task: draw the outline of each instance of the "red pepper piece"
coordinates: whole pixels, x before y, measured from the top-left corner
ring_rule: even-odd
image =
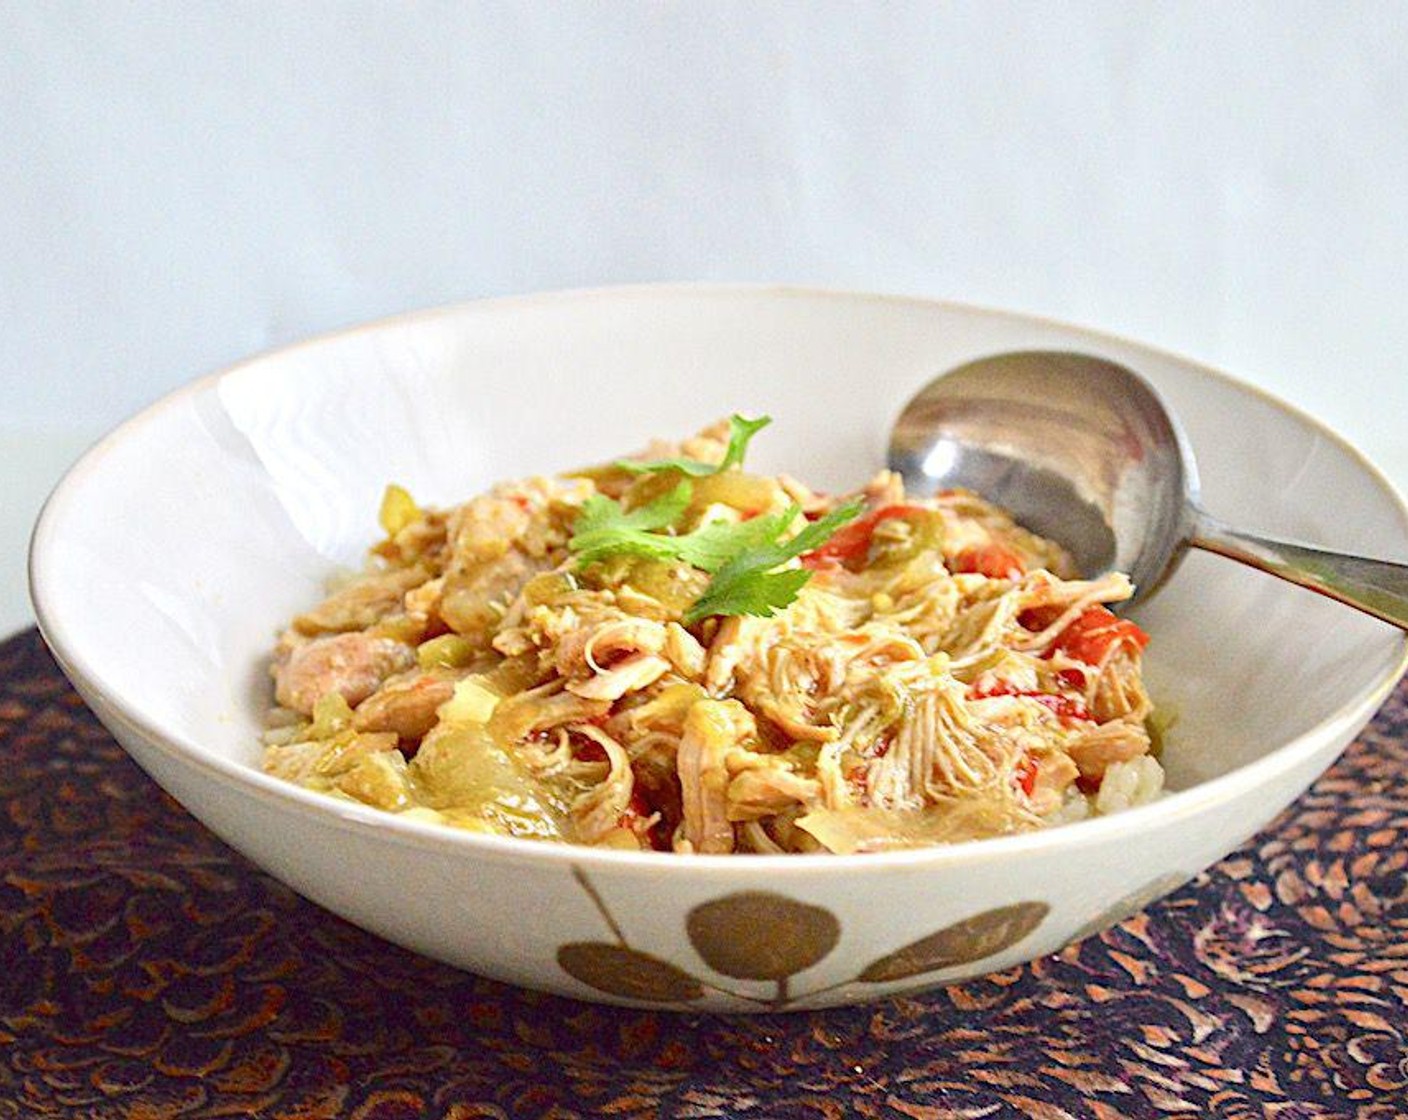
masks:
[[[924,507],[902,504],[897,504],[879,508],[841,527],[822,546],[800,557],[803,567],[814,570],[841,565],[850,567],[864,562],[869,553],[875,528],[883,520],[928,512]]]
[[[1030,754],[1025,754],[1019,762],[1015,772],[1015,776],[1019,787],[1026,796],[1030,797],[1033,793],[1038,771],[1036,764]]]
[[[955,573],[977,573],[989,578],[1012,580],[1020,579],[1025,573],[1023,562],[1013,551],[998,543],[993,542],[986,545],[967,548],[958,553],[950,565],[950,570]]]
[[[1123,644],[1132,652],[1142,651],[1149,643],[1149,635],[1130,620],[1119,618],[1102,606],[1093,606],[1081,613],[1052,643],[1047,652],[1047,656],[1059,651],[1074,659],[1090,665],[1100,665],[1115,646]]]
[[[1055,676],[1066,686],[1074,690],[1083,692],[1087,686],[1087,679],[1084,671],[1076,668],[1070,668],[1059,671]]]

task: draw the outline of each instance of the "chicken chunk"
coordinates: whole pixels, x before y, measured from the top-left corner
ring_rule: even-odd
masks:
[[[1097,778],[1103,776],[1107,768],[1115,763],[1131,761],[1148,753],[1151,744],[1148,735],[1142,724],[1126,721],[1116,721],[1094,727],[1084,733],[1067,747],[1068,754],[1079,770],[1082,777]]]
[[[729,812],[727,792],[729,782],[728,757],[743,741],[756,735],[754,720],[742,704],[734,700],[701,700],[694,704],[686,717],[677,758],[677,767],[682,791],[683,819],[676,846],[698,853],[726,853],[733,850],[735,838]]]
[[[347,633],[323,636],[294,647],[274,667],[276,700],[283,706],[310,716],[318,698],[337,691],[351,707],[358,705],[375,691],[386,678],[415,664],[415,652],[403,643],[359,633]]]
[[[373,573],[356,578],[332,594],[314,609],[294,617],[293,628],[300,633],[309,636],[366,629],[401,607],[404,595],[427,580],[427,572],[419,566]]]
[[[416,671],[389,679],[374,693],[357,706],[353,718],[353,727],[360,731],[393,732],[402,740],[419,740],[435,725],[438,708],[453,696],[456,674],[444,671]]]
[[[590,486],[579,481],[538,479],[497,490],[473,499],[455,511],[449,522],[450,559],[441,593],[440,614],[449,627],[487,650],[495,629],[516,596],[534,576],[558,566],[570,534],[570,511],[590,494]]]

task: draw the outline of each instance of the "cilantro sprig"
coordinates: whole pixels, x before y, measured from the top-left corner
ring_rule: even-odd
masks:
[[[822,546],[835,531],[858,516],[865,506],[856,500],[808,524],[791,538],[782,539],[801,513],[795,503],[778,512],[742,522],[711,521],[686,534],[667,532],[688,506],[693,486],[684,480],[676,488],[629,513],[616,501],[597,494],[585,501],[568,545],[581,567],[619,555],[682,561],[713,576],[703,595],[688,608],[683,620],[690,625],[712,615],[748,615],[769,616],[793,601],[812,574],[805,568],[776,570],[789,561]]]
[[[579,567],[622,554],[652,559],[681,560],[712,575],[742,554],[773,543],[793,523],[800,510],[795,504],[781,511],[742,522],[710,521],[688,533],[680,534],[668,530],[690,504],[692,483],[683,481],[671,491],[628,513],[619,502],[597,494],[587,499],[576,522],[568,548],[576,554]]]
[[[672,526],[686,510],[692,497],[692,485],[682,480],[674,489],[629,512],[617,501],[598,494],[587,498],[574,525],[574,534],[569,542],[569,549],[576,554],[579,567],[620,554],[659,559],[677,559],[680,538],[658,532]]]
[[[619,460],[613,465],[632,474],[641,474],[672,470],[694,478],[706,477],[721,473],[742,464],[750,441],[757,432],[771,423],[771,417],[765,416],[750,420],[736,414],[730,417],[730,437],[724,457],[717,465],[686,458],[669,458],[647,461]]]
[[[864,508],[864,503],[857,500],[836,509],[814,522],[809,523],[793,537],[783,540],[782,535],[800,511],[796,504],[770,518],[758,518],[741,526],[746,527],[767,521],[767,526],[759,526],[757,539],[749,543],[713,572],[711,581],[703,594],[684,614],[684,622],[689,626],[711,615],[751,615],[767,617],[790,604],[810,578],[811,572],[804,568],[777,569],[789,561],[821,546],[841,526],[855,519]]]
[[[783,510],[740,522],[713,520],[683,534],[674,528],[694,497],[691,479],[711,476],[741,465],[752,437],[772,421],[766,416],[751,421],[735,414],[730,420],[730,438],[724,458],[717,466],[681,457],[642,462],[622,460],[615,465],[635,474],[675,471],[686,476],[673,489],[628,512],[620,502],[597,493],[584,502],[568,544],[580,568],[619,555],[684,562],[712,576],[704,594],[685,611],[684,622],[691,625],[713,615],[771,615],[793,602],[812,574],[806,568],[782,568],[788,562],[823,545],[838,528],[858,517],[865,505],[855,500],[802,527],[794,536],[786,537],[802,511],[794,502]]]
[[[713,615],[746,614],[768,616],[791,603],[812,574],[804,568],[776,570],[789,561],[823,545],[836,530],[859,515],[865,505],[855,500],[808,524],[791,538],[783,539],[802,511],[795,503],[778,512],[742,522],[711,521],[684,535],[665,532],[688,507],[693,486],[684,480],[671,491],[628,513],[619,502],[597,494],[585,501],[568,545],[581,567],[615,556],[627,555],[660,560],[680,560],[713,576],[708,587],[683,616],[687,625]]]

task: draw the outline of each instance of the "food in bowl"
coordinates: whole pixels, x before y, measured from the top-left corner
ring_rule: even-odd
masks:
[[[1140,676],[1144,631],[1106,609],[1133,592],[1124,574],[1077,580],[1061,547],[1018,526],[1007,514],[967,491],[911,498],[897,475],[884,471],[852,497],[829,497],[790,477],[752,474],[741,466],[751,438],[769,421],[733,417],[687,440],[566,476],[505,483],[450,510],[421,509],[402,488],[388,487],[370,563],[282,633],[273,658],[276,702],[266,735],[264,770],[301,786],[420,819],[478,831],[609,847],[696,853],[865,852],[999,835],[1111,811],[1157,796],[1164,778],[1146,724],[1152,708]]]
[[[523,840],[438,825],[303,788],[262,772],[259,761],[271,627],[320,601],[330,564],[361,565],[385,482],[398,478],[425,501],[447,506],[505,479],[572,468],[574,445],[597,460],[752,395],[779,420],[753,441],[749,465],[796,469],[833,494],[865,480],[895,412],[932,373],[988,352],[1038,347],[1099,353],[1140,371],[1178,412],[1206,480],[1206,503],[1223,518],[1393,556],[1408,551],[1408,512],[1387,481],[1323,425],[1216,371],[1156,349],[1028,316],[866,294],[709,286],[541,295],[429,311],[260,356],[182,390],[106,438],[64,479],[37,525],[30,561],[36,611],[46,638],[78,689],[136,762],[217,835],[304,897],[397,944],[493,979],[573,997],[726,1013],[773,1008],[781,980],[730,980],[691,941],[692,915],[735,905],[748,914],[831,914],[839,940],[793,939],[788,969],[817,961],[784,981],[791,1010],[854,1003],[1012,967],[1043,956],[1205,868],[1264,825],[1327,768],[1381,704],[1405,666],[1402,632],[1288,584],[1196,551],[1135,617],[1153,636],[1142,675],[1164,718],[1177,713],[1164,757],[1170,793],[1133,811],[988,840],[855,855],[685,856]],[[616,967],[611,991],[564,970],[563,951],[584,943]],[[752,945],[777,977],[776,937],[752,937],[758,923],[741,919],[712,942]],[[1044,914],[1021,939],[991,933],[992,915]],[[665,964],[710,982],[700,995]]]

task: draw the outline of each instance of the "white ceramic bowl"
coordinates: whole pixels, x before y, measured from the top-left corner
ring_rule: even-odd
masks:
[[[1405,667],[1405,636],[1383,624],[1221,559],[1195,554],[1138,618],[1153,635],[1146,671],[1156,700],[1177,714],[1165,754],[1173,794],[1146,808],[1041,833],[916,852],[846,857],[688,857],[589,850],[474,835],[400,820],[293,787],[259,773],[258,722],[269,697],[265,660],[279,624],[314,600],[333,566],[360,562],[384,482],[397,479],[428,502],[455,503],[495,480],[595,461],[739,409],[777,418],[754,461],[835,488],[857,483],[880,464],[889,423],[906,397],[938,371],[997,350],[1064,347],[1108,356],[1145,374],[1181,416],[1200,461],[1206,507],[1233,523],[1384,556],[1408,555],[1408,515],[1389,485],[1354,451],[1315,422],[1258,392],[1185,359],[1072,326],[950,304],[855,294],[735,287],[660,287],[563,294],[483,302],[402,317],[264,355],[188,386],[129,421],[88,453],[55,491],[34,533],[30,578],[41,629],[76,687],[135,760],[214,832],[308,898],[393,941],[487,976],[584,998],[723,1010],[827,1006],[945,982],[1034,958],[1124,916],[1216,860],[1263,825],[1325,769],[1375,711]]]

